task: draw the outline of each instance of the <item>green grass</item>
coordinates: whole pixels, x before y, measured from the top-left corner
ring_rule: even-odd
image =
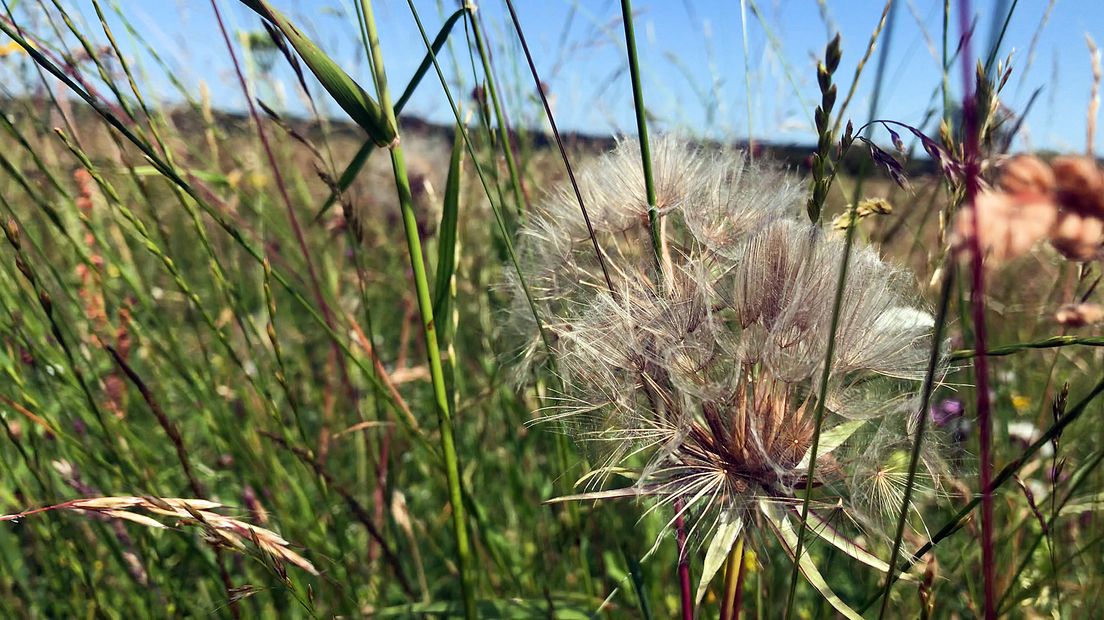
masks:
[[[168,71],[161,51],[113,3],[95,2],[102,23],[72,21],[67,2],[17,8],[0,29],[29,49],[5,59],[21,68],[0,109],[0,216],[6,232],[0,249],[0,516],[101,495],[200,498],[222,503],[221,513],[275,531],[319,570],[316,576],[245,539],[241,547],[215,548],[199,527],[160,528],[90,512],[58,510],[0,522],[0,615],[7,617],[420,617],[675,617],[682,607],[675,536],[663,528],[673,515],[632,501],[545,503],[573,492],[591,454],[549,425],[528,426],[561,387],[550,365],[517,383],[510,360],[518,336],[502,326],[511,301],[499,285],[516,268],[512,233],[548,187],[566,180],[561,153],[541,145],[533,128],[506,128],[507,118],[542,118],[540,101],[510,94],[533,92],[532,75],[505,69],[524,61],[508,24],[487,24],[468,11],[418,16],[430,29],[405,52],[423,61],[415,84],[387,85],[369,1],[350,14],[375,79],[360,85],[294,27],[297,15],[272,16],[311,88],[312,110],[336,103],[354,122],[219,114]],[[1051,319],[1057,306],[1080,297],[1099,301],[1100,262],[1073,265],[1044,247],[986,273],[993,416],[995,588],[1000,611],[1012,615],[1100,616],[1102,449],[1100,385],[1104,340],[1099,327],[1064,330]],[[934,543],[913,572],[920,580],[892,582],[799,529],[797,542],[848,606],[891,617],[972,617],[983,609],[976,425],[944,444],[950,467],[943,496],[891,521],[889,536],[866,536],[865,547],[903,568],[929,539],[913,532],[922,516]],[[933,175],[916,175],[907,194],[870,169],[843,166],[833,146],[844,118],[822,100],[824,141],[818,147],[814,216],[827,223],[854,197],[885,196],[896,209],[859,222],[846,233],[914,271],[928,308],[946,308],[945,351],[957,366],[930,401],[961,400],[972,421],[974,347],[968,278],[927,286],[948,255],[939,219],[962,200],[960,189]],[[781,617],[793,590],[792,617],[833,617],[833,608],[800,578],[777,540],[740,536],[745,562],[742,593],[718,570],[698,617],[716,618],[722,604],[740,600],[745,617]],[[458,124],[438,131],[408,131],[389,94],[447,87]],[[153,66],[122,63],[100,52],[78,61],[67,49],[118,49],[118,36],[145,46]],[[150,73],[165,74],[184,105],[162,109]],[[646,135],[646,90],[630,57],[640,133]],[[687,557],[696,588],[709,543],[691,540]],[[602,147],[574,143],[563,152],[576,168]],[[1031,422],[1040,432],[1026,443],[1009,437],[1011,422]],[[246,63],[243,67],[254,95],[272,85]],[[844,53],[869,56],[872,42],[844,41]],[[486,112],[463,94],[485,83]],[[933,84],[935,118],[944,116],[943,84]],[[859,531],[842,517],[836,525],[854,537]],[[267,2],[246,2],[264,14]]]

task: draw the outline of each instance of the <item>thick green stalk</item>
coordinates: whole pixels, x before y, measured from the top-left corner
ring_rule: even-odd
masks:
[[[648,207],[649,227],[656,272],[656,283],[661,290],[665,285],[661,226],[659,219],[647,128],[646,112],[643,98],[632,13],[631,0],[621,0],[621,6],[628,60],[633,92],[634,104]],[[681,501],[676,501],[674,507],[676,512],[675,523],[678,556],[677,563],[677,571],[680,588],[681,611],[683,620],[690,620],[694,615],[685,521]]]
[[[459,573],[466,618],[472,619],[477,616],[476,611],[471,552],[468,537],[458,461],[448,395],[438,342],[437,332],[433,314],[433,305],[418,230],[402,147],[397,143],[390,148],[393,169],[421,318],[434,395],[452,513]],[[397,125],[387,86],[385,69],[370,0],[361,0],[363,12],[381,104],[389,125],[393,127]]]

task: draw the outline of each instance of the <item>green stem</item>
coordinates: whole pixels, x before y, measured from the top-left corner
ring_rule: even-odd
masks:
[[[738,537],[735,544],[732,548],[727,559],[722,603],[719,620],[728,620],[732,618],[737,618],[740,614],[740,592],[743,580],[744,548],[745,537],[742,532]]]
[[[1029,342],[1016,343],[988,349],[985,354],[989,357],[1005,356],[1031,349],[1042,349],[1057,348],[1075,345],[1080,345],[1094,347],[1104,347],[1104,337],[1053,336],[1045,339]],[[950,355],[950,360],[964,360],[978,356],[978,351],[974,349],[963,349],[954,351]]]
[[[522,180],[518,170],[511,143],[509,128],[499,98],[489,54],[482,35],[482,29],[474,10],[468,12],[467,16],[470,23],[483,68],[487,87],[498,127],[508,170],[511,178],[511,184],[519,214],[523,214],[526,209],[526,204],[522,187]]]
[[[632,13],[631,0],[622,0],[621,4],[629,67],[632,85],[634,104],[648,206],[649,223],[658,282],[663,282],[661,231],[658,218],[657,203],[651,160],[645,105],[643,98]]]
[[[943,332],[945,327],[955,273],[953,259],[948,259],[945,263],[947,271],[942,284],[938,310],[932,337],[930,355],[921,392],[918,425],[910,459],[908,474],[892,551],[888,563],[889,569],[884,587],[882,606],[878,618],[884,618],[888,608],[889,594],[894,582],[893,577],[894,569],[900,550],[911,501],[928,414],[927,410],[935,383],[937,370],[940,364],[940,348]]]
[[[439,427],[441,448],[444,457],[450,505],[452,512],[461,587],[466,618],[476,618],[475,587],[473,581],[472,558],[468,537],[459,468],[447,389],[440,353],[429,284],[426,272],[405,162],[401,145],[396,144],[390,148],[393,169],[419,308],[421,316]],[[385,69],[370,0],[361,0],[381,106],[389,124],[398,127],[387,86]]]
[[[826,346],[825,361],[817,392],[814,419],[814,431],[811,445],[809,450],[810,460],[802,504],[801,517],[797,532],[797,538],[794,550],[794,563],[790,580],[785,615],[789,619],[795,598],[801,557],[815,476],[821,432],[826,405],[825,401],[835,353],[836,338],[841,316],[850,258],[856,228],[856,210],[850,209],[850,220],[846,233],[844,247],[841,258]],[[856,197],[859,191],[856,187]]]

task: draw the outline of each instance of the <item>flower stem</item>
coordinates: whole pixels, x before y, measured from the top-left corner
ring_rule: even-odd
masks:
[[[928,407],[936,379],[935,375],[941,358],[940,351],[943,332],[946,324],[947,314],[955,276],[953,256],[946,261],[947,270],[942,284],[938,309],[933,332],[929,360],[921,392],[921,398],[915,438],[911,453],[907,480],[892,550],[888,563],[889,569],[883,591],[883,597],[879,618],[884,618],[888,609],[890,591],[894,582],[894,570],[903,539],[903,535],[908,516],[925,429],[929,414]]]
[[[678,563],[677,568],[680,590],[681,614],[682,620],[694,620],[694,611],[693,607],[694,601],[691,582],[689,559],[687,552],[687,537],[683,510],[684,506],[681,499],[675,502],[674,507],[677,514],[675,524],[678,555]]]
[[[643,96],[632,14],[631,0],[621,0],[622,15],[637,125],[646,195],[648,206],[649,228],[655,265],[657,286],[662,290],[664,283],[662,237],[657,206],[657,200],[650,151],[646,113]],[[694,602],[692,590],[686,541],[687,538],[682,500],[675,502],[676,519],[675,523],[678,553],[678,563],[677,570],[679,578],[682,616],[683,620],[694,620]]]
[[[720,615],[720,620],[734,620],[740,616],[742,597],[742,588],[744,577],[744,536],[742,532],[738,537],[728,556],[724,584],[724,590]]]
[[[622,0],[621,4],[630,75],[632,84],[635,111],[647,199],[650,230],[657,275],[657,280],[661,285],[663,279],[661,234],[658,217],[657,200],[652,168],[646,114],[643,97],[632,15],[631,0]]]
[[[979,160],[978,111],[977,98],[973,88],[972,56],[970,50],[970,36],[966,34],[963,45],[962,64],[964,99],[963,111],[964,115],[966,174],[966,196],[965,205],[969,210],[968,216],[972,218],[972,230],[976,231],[970,238],[972,259],[971,270],[971,305],[976,350],[987,351],[985,316],[983,256],[979,237],[980,225],[977,208],[973,205],[979,188],[980,165]],[[996,618],[996,602],[994,578],[995,560],[992,540],[993,514],[992,496],[991,427],[988,376],[988,357],[980,354],[975,361],[977,420],[979,427],[980,453],[980,478],[982,514],[981,540],[984,605],[984,617],[988,620]],[[969,34],[971,26],[970,2],[963,0],[959,5],[960,30]]]

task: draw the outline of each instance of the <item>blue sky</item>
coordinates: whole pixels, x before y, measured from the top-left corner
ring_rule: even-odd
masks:
[[[756,138],[782,142],[810,142],[811,111],[818,99],[814,63],[832,32],[843,35],[844,56],[837,79],[846,90],[880,15],[882,2],[875,0],[748,0],[747,24],[743,24],[739,0],[635,0],[634,5],[646,100],[658,129],[722,138],[744,138],[749,132]],[[555,97],[556,122],[563,128],[608,135],[635,131],[618,2],[611,0],[514,0],[539,70]],[[1104,45],[1104,1],[1056,0],[1045,27],[1040,28],[1049,0],[1020,0],[1007,29],[1000,57],[1013,53],[1014,72],[1001,100],[1014,111],[1022,111],[1035,89],[1043,89],[1027,116],[1021,148],[1085,149],[1086,112],[1092,79],[1086,33]],[[868,65],[847,115],[859,124],[869,118],[875,70],[882,46],[890,46],[878,116],[917,125],[938,100],[933,98],[939,82],[943,0],[897,0],[891,36],[883,39]],[[218,106],[240,109],[244,103],[207,0],[116,0],[117,6],[142,29],[189,90],[205,82]],[[358,38],[352,0],[273,0],[273,4],[298,20],[323,48],[346,64],[360,81],[368,83],[364,54]],[[513,121],[539,120],[530,79],[502,0],[483,0],[479,6],[495,51],[496,73],[506,87]],[[425,51],[405,0],[377,0],[374,4],[393,90],[401,90]],[[436,77],[431,72],[407,111],[437,121],[451,118]],[[978,18],[973,47],[979,55],[990,48],[995,22],[1002,23],[1007,0],[973,2]],[[451,79],[467,91],[474,83],[461,29],[455,31],[457,59],[443,58]],[[269,86],[257,89],[260,96],[289,110],[302,111],[289,71],[279,68],[283,97]],[[133,40],[122,44],[143,60],[149,82],[166,101],[175,98],[168,81]],[[257,31],[260,22],[236,1],[218,0],[234,30]],[[416,1],[431,38],[444,19],[438,0]],[[87,0],[69,0],[91,19]],[[951,46],[958,42],[957,11],[952,20]],[[957,63],[951,83],[957,97],[961,81]],[[1099,155],[1104,143],[1099,131],[1094,146]]]

